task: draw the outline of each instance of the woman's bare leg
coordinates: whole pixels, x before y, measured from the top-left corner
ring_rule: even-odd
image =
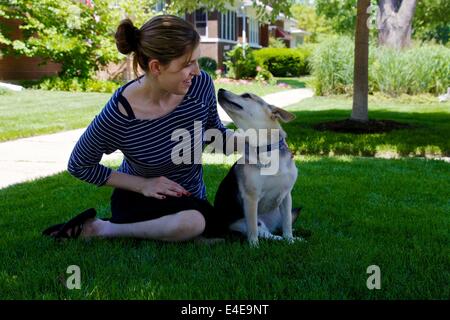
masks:
[[[193,239],[203,233],[205,226],[205,221],[203,216],[198,210],[185,210],[180,212],[155,219],[141,222],[125,224],[116,224],[98,219],[92,219],[87,221],[84,225],[83,230],[80,236],[84,238],[102,237],[103,238],[126,237],[133,238],[150,239],[166,241],[184,241]]]

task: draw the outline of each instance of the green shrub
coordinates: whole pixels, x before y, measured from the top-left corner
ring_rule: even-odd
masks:
[[[300,76],[309,74],[309,65],[308,61],[311,51],[307,48],[264,48],[255,52],[255,56],[259,66],[263,66],[275,76],[279,77]]]
[[[119,88],[122,83],[115,81],[96,80],[94,79],[87,79],[84,84],[85,92],[89,92],[112,93]]]
[[[386,48],[375,48],[375,62],[369,67],[370,77],[370,87],[372,91],[379,91],[394,96],[402,94],[408,94],[431,93],[436,95],[445,92],[450,84],[450,49],[437,45],[421,45],[423,46],[410,48],[399,52],[395,50]]]
[[[264,68],[264,67],[259,66],[256,68],[257,72],[257,76],[256,74],[255,79],[257,82],[264,83],[268,83],[271,85],[275,85],[277,84],[277,80],[274,77],[271,72]]]
[[[348,37],[340,37],[338,38],[332,38],[325,40],[317,46],[310,59],[312,73],[314,76],[314,88],[317,95],[339,94],[352,92],[353,80],[354,41]]]
[[[399,51],[383,47],[369,46],[369,92],[380,92],[393,96],[404,94],[413,94],[430,93],[436,95],[445,92],[450,84],[450,49],[443,46],[428,44],[424,44],[416,46]],[[310,60],[314,79],[314,87],[317,95],[352,93],[353,85],[354,41],[347,37],[340,37],[326,40],[317,47]]]
[[[215,60],[209,57],[202,57],[198,59],[199,67],[206,72],[212,77],[214,78],[216,77],[217,63]]]
[[[90,79],[76,78],[78,77],[70,78],[50,77],[48,78],[44,78],[38,81],[28,82],[23,82],[22,85],[37,89],[53,91],[61,91],[84,92],[90,92],[113,93],[121,84],[121,83],[114,81],[98,80],[94,79]]]
[[[251,78],[255,77],[257,64],[255,57],[254,52],[247,44],[243,45],[242,44],[238,44],[231,50],[226,53],[226,60],[224,64],[227,68],[227,77],[236,79],[247,78]],[[245,50],[245,56],[243,55]]]
[[[269,48],[286,48],[286,44],[280,39],[279,38],[269,37]]]

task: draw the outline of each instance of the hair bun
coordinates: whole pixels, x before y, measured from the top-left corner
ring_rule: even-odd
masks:
[[[116,45],[120,53],[124,54],[128,54],[136,50],[138,46],[140,37],[140,30],[134,26],[132,21],[128,18],[124,20],[122,20],[115,34]]]

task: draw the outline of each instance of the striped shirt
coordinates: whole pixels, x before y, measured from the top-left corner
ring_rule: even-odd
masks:
[[[171,112],[159,118],[150,120],[138,119],[123,114],[118,107],[119,98],[123,100],[122,91],[136,79],[121,87],[116,91],[105,106],[89,125],[76,144],[69,159],[68,170],[72,175],[84,181],[101,186],[107,182],[113,170],[99,163],[103,155],[119,150],[124,154],[124,159],[118,170],[120,172],[149,178],[163,176],[178,183],[199,199],[206,199],[206,190],[203,178],[203,171],[201,163],[175,164],[171,159],[172,150],[176,145],[180,146],[180,141],[172,141],[172,133],[178,129],[183,129],[191,135],[190,150],[192,155],[204,148],[206,144],[203,133],[207,130],[213,128],[219,129],[225,142],[227,130],[218,118],[216,99],[213,81],[206,72],[202,71],[200,75],[193,78],[192,83],[182,102]]]

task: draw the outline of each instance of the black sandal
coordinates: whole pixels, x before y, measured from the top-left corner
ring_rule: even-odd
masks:
[[[42,230],[42,235],[49,236],[53,236],[52,234],[56,232],[56,233],[63,227],[65,223],[61,223],[59,224],[53,225],[49,227],[43,231]]]
[[[56,239],[61,239],[66,238],[75,239],[79,237],[82,231],[84,223],[88,220],[96,217],[96,209],[91,208],[84,211],[65,223],[52,226],[43,231],[43,235],[48,235],[53,237]],[[56,230],[57,232],[56,234],[52,235]]]

